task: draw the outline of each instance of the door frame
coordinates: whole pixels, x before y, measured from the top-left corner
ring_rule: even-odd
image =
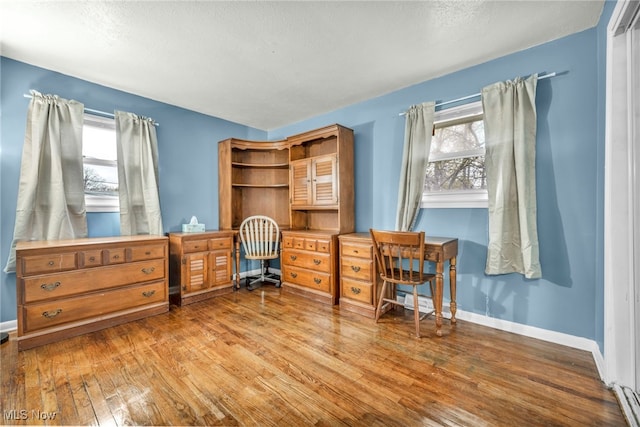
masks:
[[[640,103],[632,91],[638,91],[638,69],[640,49],[632,43],[630,28],[639,28],[640,0],[619,0],[613,12],[607,29],[605,171],[604,254],[604,381],[623,395],[636,394],[640,386],[640,318],[638,314],[640,291],[640,155],[640,145],[636,144],[638,138]]]

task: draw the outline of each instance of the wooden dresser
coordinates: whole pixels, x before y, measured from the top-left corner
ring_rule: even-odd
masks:
[[[234,231],[207,231],[195,233],[170,233],[170,279],[171,289],[170,296],[171,302],[177,305],[183,305],[228,293],[233,292],[233,271],[232,256],[234,245]]]
[[[375,261],[372,241],[369,233],[352,233],[339,236],[340,280],[340,308],[363,315],[370,318],[375,318],[375,307],[381,287],[381,281]]]
[[[282,279],[287,291],[296,293],[327,304],[337,304],[339,296],[337,280],[337,233],[333,232],[309,231],[282,231],[281,257]]]
[[[126,236],[120,237],[76,239],[67,240],[18,242],[16,249],[18,348],[22,350],[164,312],[169,311],[168,288],[168,239],[163,236]]]

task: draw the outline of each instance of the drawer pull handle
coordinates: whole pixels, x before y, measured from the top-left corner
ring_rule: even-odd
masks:
[[[150,251],[146,251],[145,254],[146,255],[148,256],[152,254],[151,253]]]
[[[41,288],[46,291],[52,291],[58,287],[59,287],[61,283],[58,281],[53,283],[47,284],[46,283],[41,285]]]
[[[297,256],[295,255],[291,255],[290,258],[293,262],[294,261],[297,259]]]
[[[155,267],[151,267],[149,268],[142,268],[141,271],[145,274],[150,274],[155,271]]]
[[[351,288],[352,293],[357,295],[358,294],[362,291],[361,290],[360,288],[352,287]]]
[[[316,284],[320,284],[322,281],[322,279],[318,278],[314,278],[314,281]]]
[[[145,297],[150,297],[154,295],[155,294],[155,290],[148,290],[150,291],[146,291],[142,292],[142,295]]]
[[[356,271],[356,273],[360,271],[361,267],[360,266],[356,266],[352,265],[351,268],[355,273]]]
[[[117,260],[121,257],[119,255],[115,255],[114,254],[113,259]]]
[[[315,265],[319,265],[321,262],[322,261],[318,259],[314,259],[313,261]]]
[[[42,316],[48,318],[48,319],[52,319],[54,318],[62,312],[62,308],[61,310],[60,308],[53,311],[44,311],[42,314]]]
[[[90,258],[89,256],[89,261],[92,262],[96,261],[95,260],[95,256],[91,256]]]
[[[358,254],[360,252],[357,250],[353,250],[354,253]]]
[[[50,266],[52,266],[56,263],[53,261],[49,261],[48,264]]]
[[[296,278],[297,277],[297,273],[293,272],[291,273],[291,277]]]

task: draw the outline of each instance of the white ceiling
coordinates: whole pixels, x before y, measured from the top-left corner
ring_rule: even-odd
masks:
[[[110,87],[263,130],[270,130],[390,92],[595,26],[602,11],[604,0],[498,1],[494,0],[442,1],[280,1],[68,1],[0,0],[0,55]]]

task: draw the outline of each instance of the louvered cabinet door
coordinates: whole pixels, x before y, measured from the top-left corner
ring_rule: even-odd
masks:
[[[334,205],[338,203],[338,197],[336,173],[336,166],[337,160],[335,155],[330,155],[324,157],[313,159],[311,164],[312,176],[311,181],[313,205]]]
[[[185,276],[182,282],[183,291],[188,293],[195,292],[208,288],[208,271],[207,266],[208,258],[207,253],[196,253],[194,254],[185,255],[183,270]]]
[[[307,206],[311,204],[312,197],[311,196],[311,177],[310,162],[306,159],[290,163],[290,184],[291,206]]]
[[[222,285],[231,286],[232,276],[232,263],[230,250],[225,251],[214,251],[209,254],[209,269],[210,275],[209,280],[211,288]]]

